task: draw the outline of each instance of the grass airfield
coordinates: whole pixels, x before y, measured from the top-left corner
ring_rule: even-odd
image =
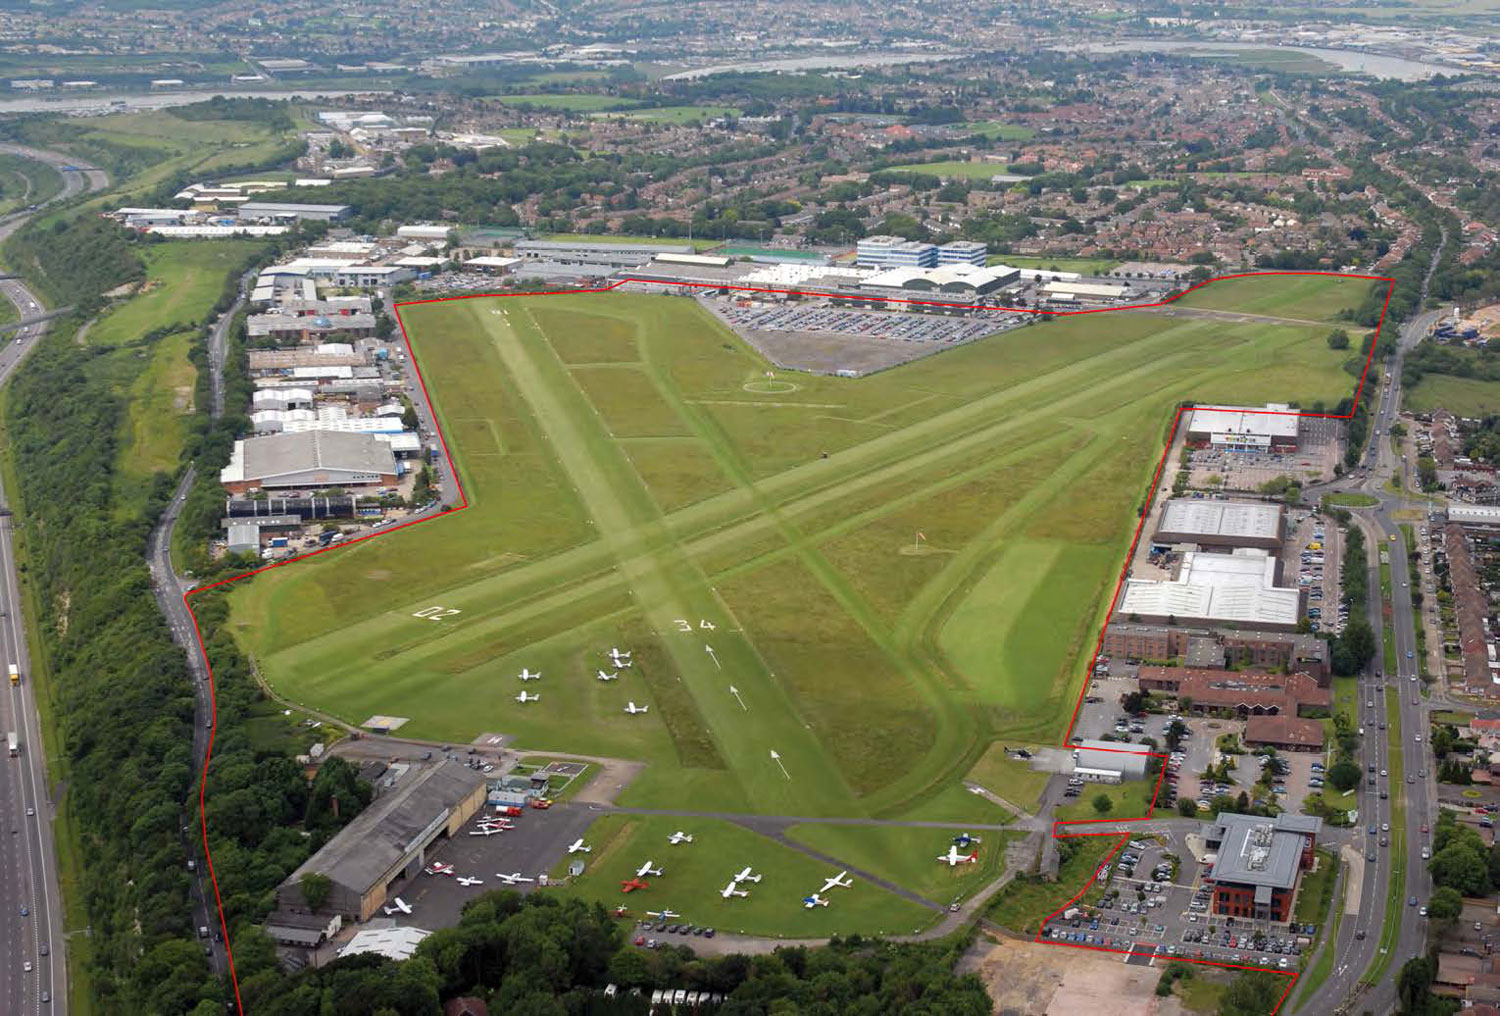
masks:
[[[856,380],[778,372],[690,299],[629,293],[472,299],[404,307],[401,314],[471,506],[444,519],[261,575],[231,593],[236,633],[279,694],[357,722],[376,712],[411,717],[402,734],[463,742],[486,730],[513,733],[519,748],[621,756],[650,763],[620,804],[820,817],[867,816],[998,824],[1009,816],[959,784],[995,743],[1055,743],[1062,735],[1177,401],[1333,403],[1353,390],[1345,359],[1323,341],[1339,309],[1358,305],[1370,284],[1361,280],[1264,278],[1236,284],[1245,311],[1308,322],[1291,324],[1124,311],[1053,319]],[[612,645],[634,650],[635,665],[607,684],[594,679]],[[543,671],[538,703],[516,703],[521,668]],[[916,889],[893,844],[869,861]],[[1213,285],[1182,302],[1224,309]],[[456,612],[436,621],[413,615],[435,605]],[[651,706],[647,715],[626,715],[626,702]],[[766,840],[787,858],[812,861]]]

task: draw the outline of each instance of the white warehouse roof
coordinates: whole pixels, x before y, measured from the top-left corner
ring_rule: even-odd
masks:
[[[1237,502],[1184,498],[1168,500],[1158,529],[1176,534],[1197,534],[1208,536],[1255,538],[1277,538],[1280,533],[1281,506],[1262,502]]]
[[[1298,436],[1299,416],[1286,404],[1269,403],[1262,409],[1243,407],[1215,407],[1194,409],[1189,420],[1189,432],[1232,435],[1255,435],[1276,438],[1294,439]]]
[[[372,953],[397,961],[409,959],[420,942],[432,933],[416,927],[393,927],[384,928],[368,927],[357,932],[350,941],[339,950],[338,954],[340,958],[361,954]]]
[[[1118,610],[1119,614],[1286,626],[1295,626],[1300,616],[1300,591],[1295,588],[1274,586],[1276,559],[1268,554],[1241,549],[1231,554],[1186,553],[1177,578],[1171,581],[1128,579]]]

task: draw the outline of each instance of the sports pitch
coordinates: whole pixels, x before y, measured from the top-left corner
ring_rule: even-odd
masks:
[[[288,699],[356,721],[377,712],[411,717],[402,734],[463,742],[485,730],[512,733],[519,748],[629,757],[650,763],[621,804],[814,816],[879,816],[993,823],[996,811],[958,783],[997,739],[1052,743],[1062,736],[1168,426],[1178,401],[1334,403],[1353,389],[1344,354],[1326,348],[1327,320],[1364,299],[1368,280],[1264,278],[1236,284],[1255,315],[1296,317],[1307,324],[1129,311],[1051,319],[859,380],[779,373],[689,298],[625,293],[470,299],[405,306],[400,313],[470,505],[442,519],[260,575],[231,593],[237,634],[273,687]],[[595,681],[610,646],[633,650],[635,662],[616,682]],[[521,668],[543,671],[540,702],[516,703]],[[627,716],[628,700],[651,710]]]

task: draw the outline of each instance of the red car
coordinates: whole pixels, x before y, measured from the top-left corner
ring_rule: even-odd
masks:
[[[1425,834],[1429,832],[1429,828],[1427,824],[1423,823],[1420,828],[1420,831]]]

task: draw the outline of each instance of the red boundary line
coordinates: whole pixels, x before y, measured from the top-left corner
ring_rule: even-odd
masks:
[[[449,510],[413,520],[334,546],[321,548],[188,590],[183,594],[208,679],[211,724],[199,786],[200,825],[205,857],[219,914],[236,1006],[240,1013],[245,1013],[233,960],[230,938],[209,844],[205,807],[208,773],[217,726],[216,692],[212,668],[191,602],[192,596],[254,575],[433,520],[470,507],[460,474],[455,466],[401,314],[401,308],[459,300],[500,297],[522,297],[608,293],[629,282],[678,288],[689,287],[824,298],[865,300],[870,298],[790,289],[786,290],[705,283],[675,282],[624,278],[604,287],[533,292],[476,293],[401,302],[392,305],[411,364],[428,405],[448,469],[459,492],[459,504]],[[1200,283],[1157,303],[1062,311],[1004,307],[982,308],[978,305],[879,297],[884,303],[974,309],[992,309],[1057,317],[1163,307],[1214,282],[1245,278],[1287,276],[1317,276],[1360,279],[1387,283],[1387,292],[1348,415],[1252,409],[1255,413],[1349,420],[1358,406],[1395,285],[1394,280],[1381,276],[1315,271],[1272,271],[1220,276]],[[1141,513],[1106,615],[1113,613],[1155,497],[1157,486],[1184,410],[1178,409],[1153,476],[1144,509]],[[1081,897],[1129,837],[1129,833],[1076,833],[1059,831],[1059,826],[1150,821],[1150,809],[1145,817],[1053,822],[1054,838],[1117,835],[1121,838],[1090,879],[1069,901],[1042,921],[1042,925]],[[1177,961],[1287,975],[1288,985],[1269,1016],[1275,1016],[1297,979],[1297,973],[1172,956]],[[1070,747],[1069,740],[1090,681],[1085,679],[1063,740],[1063,747]],[[1063,945],[1095,951],[1135,954],[1142,953],[1042,940],[1040,927],[1035,941],[1042,944]],[[1091,675],[1103,645],[1104,633],[1101,629],[1088,670]],[[1165,772],[1165,765],[1158,777],[1151,804],[1153,810]],[[1123,749],[1101,749],[1164,758],[1162,753],[1130,752]]]

